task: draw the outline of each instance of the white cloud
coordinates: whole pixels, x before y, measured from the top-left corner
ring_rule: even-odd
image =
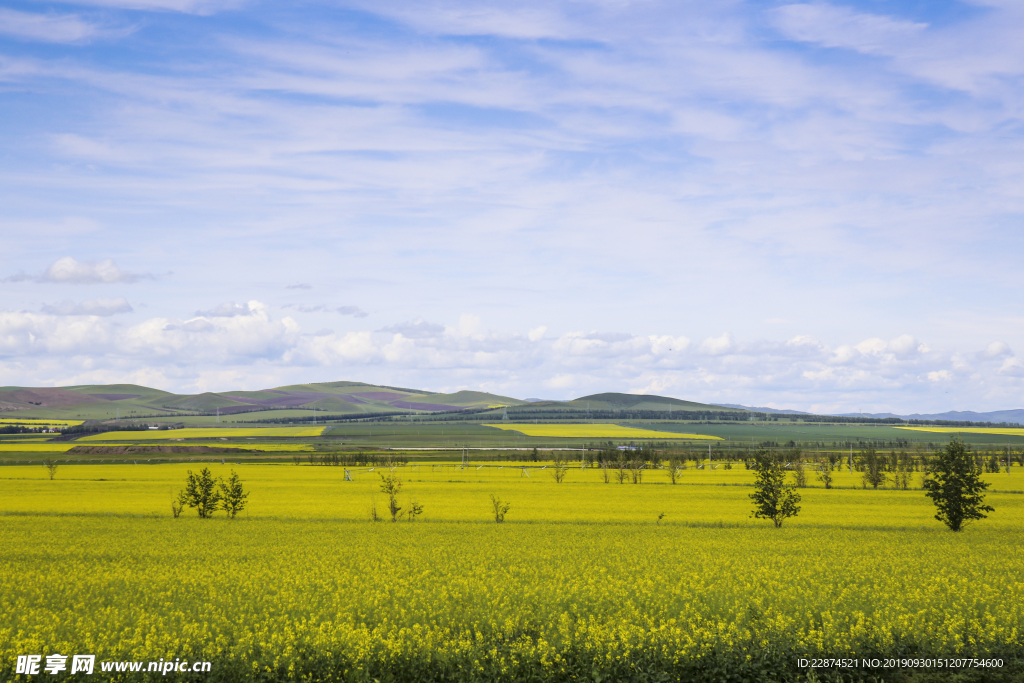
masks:
[[[982,355],[987,358],[998,358],[1013,355],[1009,345],[1004,342],[998,341],[990,343]]]
[[[314,305],[286,304],[281,308],[307,313],[314,313],[319,312],[324,313],[333,312],[341,315],[350,316],[358,318],[366,318],[368,314],[357,306],[350,305],[334,307],[322,304]]]
[[[87,21],[76,15],[35,14],[0,7],[0,33],[31,40],[60,43],[82,42],[97,36],[109,35],[113,33],[96,24]]]
[[[717,337],[710,337],[703,340],[699,348],[701,353],[711,355],[722,355],[727,353],[732,350],[734,346],[731,335],[727,332]]]
[[[356,306],[347,305],[345,306],[341,306],[334,309],[338,314],[360,318],[364,318],[368,316],[368,313]]]
[[[44,305],[41,309],[43,313],[60,316],[100,316],[105,317],[123,313],[134,312],[126,298],[120,298],[99,298],[77,302],[65,300],[59,303]]]
[[[1014,377],[1024,377],[1024,364],[1019,359],[1012,357],[1005,359],[1001,365],[999,372],[1002,375]]]
[[[397,324],[382,328],[378,331],[397,335],[401,335],[408,339],[415,339],[434,338],[444,333],[445,329],[444,325],[437,324],[428,322],[422,319],[418,319],[414,321]]]
[[[30,281],[45,283],[70,284],[95,284],[132,283],[147,279],[155,279],[153,275],[147,274],[139,274],[122,271],[112,259],[80,262],[69,256],[58,259],[42,275],[30,275],[21,273],[7,277],[3,281],[12,282]]]
[[[547,327],[542,325],[534,328],[530,329],[528,333],[528,337],[530,341],[535,342],[541,340],[544,336],[547,330]]]
[[[134,10],[157,11],[171,11],[204,15],[214,13],[218,11],[239,7],[245,4],[247,0],[57,0],[62,2],[80,5],[90,5],[100,7]]]
[[[862,354],[866,355],[870,354],[877,355],[885,352],[887,348],[887,345],[885,341],[879,338],[870,338],[859,343],[854,348]]]
[[[871,54],[888,52],[909,38],[914,38],[927,28],[927,24],[891,18],[886,16],[856,12],[848,8],[822,3],[785,5],[769,11],[769,15],[782,33],[793,40],[817,43],[823,46],[846,48]]]
[[[551,389],[569,389],[576,385],[576,379],[570,374],[561,373],[544,381],[544,387]]]
[[[212,309],[202,311],[196,311],[195,315],[198,317],[231,317],[243,315],[250,315],[254,310],[254,304],[259,304],[259,302],[250,302],[247,304],[237,304],[233,302],[227,302],[220,304]]]
[[[17,372],[47,372],[58,385],[72,378],[95,377],[110,381],[131,377],[147,368],[164,376],[162,388],[187,387],[233,377],[251,387],[258,376],[269,385],[329,377],[433,388],[452,385],[451,377],[475,378],[458,385],[523,396],[536,394],[539,387],[561,399],[602,391],[653,393],[712,403],[785,404],[800,409],[829,404],[841,412],[874,406],[871,412],[921,412],[952,409],[994,409],[1020,393],[1024,364],[1007,355],[999,368],[964,369],[959,354],[918,350],[922,344],[899,337],[888,343],[875,338],[862,342],[865,354],[848,344],[833,348],[804,335],[784,341],[737,342],[729,332],[709,338],[692,349],[686,336],[583,332],[536,338],[484,329],[473,320],[471,335],[459,323],[447,326],[420,320],[380,329],[339,333],[326,329],[306,334],[292,318],[274,319],[261,301],[246,303],[247,314],[198,317],[187,320],[155,317],[127,327],[96,315],[64,316],[18,312],[0,312],[0,356],[6,360],[0,379],[19,383]],[[975,403],[950,405],[946,394],[930,395],[927,386],[944,385]],[[244,368],[260,367],[259,375],[246,376]]]
[[[467,337],[476,334],[480,327],[481,322],[481,318],[478,316],[470,314],[462,314],[460,317],[457,333],[460,336]]]
[[[925,350],[921,344],[911,335],[905,334],[892,340],[886,345],[886,349],[890,352],[899,357],[907,357]]]

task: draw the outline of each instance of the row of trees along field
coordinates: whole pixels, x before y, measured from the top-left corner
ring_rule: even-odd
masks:
[[[946,447],[938,451],[928,464],[923,487],[937,508],[935,518],[955,532],[961,531],[970,522],[986,518],[986,512],[995,512],[992,507],[984,503],[984,493],[990,484],[981,480],[982,468],[962,440],[954,437]],[[772,520],[776,528],[781,527],[784,520],[800,513],[799,503],[801,498],[796,486],[785,484],[786,472],[781,458],[776,454],[762,450],[755,454],[754,464],[755,476],[754,492],[750,496],[755,508],[751,516]]]

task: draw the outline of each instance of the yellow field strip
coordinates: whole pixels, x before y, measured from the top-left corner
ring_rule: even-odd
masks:
[[[12,418],[0,417],[0,425],[44,426],[74,426],[82,424],[83,420],[64,420],[60,419],[46,420],[48,419]]]
[[[242,444],[204,443],[190,442],[186,446],[205,446],[213,448],[242,449],[264,452],[302,452],[315,450],[311,444]],[[91,445],[97,447],[103,447],[97,444],[85,444],[78,442],[65,442],[50,444],[28,444],[24,445],[6,444],[0,444],[0,453],[13,452],[66,452],[78,445],[80,446]],[[118,446],[151,446],[155,444],[118,444]],[[140,453],[138,454],[112,454],[115,455],[161,455],[157,453]]]
[[[251,438],[314,437],[322,434],[326,427],[284,427],[280,428],[190,428],[165,430],[106,432],[84,437],[78,441],[160,441],[184,439],[239,438]]]
[[[706,435],[660,431],[628,427],[612,424],[550,424],[546,425],[514,424],[486,424],[482,426],[517,432],[533,437],[594,438],[668,439],[686,439],[721,440],[721,437]]]
[[[939,433],[965,433],[988,434],[1019,436],[1024,436],[1024,428],[972,427],[895,427],[901,429],[915,431]]]

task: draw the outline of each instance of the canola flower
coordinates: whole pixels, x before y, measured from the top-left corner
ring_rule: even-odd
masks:
[[[721,437],[707,435],[662,431],[599,423],[592,424],[485,424],[481,426],[517,432],[533,437],[603,438],[663,439],[723,440]]]
[[[170,654],[215,662],[212,680],[367,680],[387,674],[402,680],[500,680],[529,675],[542,680],[566,680],[599,672],[614,681],[660,671],[687,678],[716,670],[765,675],[791,670],[796,656],[970,655],[1011,657],[1021,655],[1019,633],[1024,624],[1024,591],[1018,555],[1008,546],[1022,537],[963,538],[939,532],[904,533],[900,544],[887,532],[830,533],[644,526],[411,523],[168,519],[7,518],[0,534],[9,558],[0,569],[0,661],[6,669],[19,652],[91,652],[108,659],[154,659]]]
[[[168,504],[194,464],[68,466],[51,482],[39,467],[0,467],[0,543],[6,552],[0,578],[0,670],[9,676],[18,653],[93,653],[100,659],[154,660],[171,654],[215,663],[205,681],[355,681],[644,680],[777,680],[794,676],[797,657],[992,656],[1021,664],[1024,620],[1023,496],[1007,492],[990,495],[998,514],[960,535],[943,531],[921,491],[805,489],[804,512],[779,532],[750,519],[746,470],[684,472],[684,486],[657,481],[636,485],[603,484],[596,469],[574,470],[561,485],[541,476],[525,477],[513,467],[492,470],[430,465],[395,469],[427,512],[415,522],[369,523],[365,511],[381,479],[362,467],[346,482],[343,467],[214,464],[214,477],[236,468],[250,493],[250,506],[239,519],[170,518]],[[491,491],[514,505],[504,524],[488,522]],[[80,680],[174,680],[125,674],[122,679],[91,676]],[[869,671],[863,680],[887,677],[886,671]]]

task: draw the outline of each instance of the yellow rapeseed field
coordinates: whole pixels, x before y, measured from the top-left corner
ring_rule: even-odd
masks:
[[[0,417],[0,425],[46,426],[74,426],[83,424],[82,420],[43,419],[16,418]]]
[[[721,437],[697,434],[661,431],[622,426],[613,424],[598,424],[486,424],[482,426],[517,432],[533,437],[596,438],[651,440],[671,439],[722,440]]]
[[[245,444],[214,442],[201,442],[189,441],[187,446],[205,446],[219,448],[241,449],[265,452],[302,452],[315,450],[312,445],[291,443],[283,444],[275,444],[257,443]],[[96,445],[74,442],[62,442],[58,443],[32,443],[24,444],[0,443],[0,453],[25,452],[47,452],[62,453],[70,450],[77,445]],[[119,443],[118,446],[142,446],[154,444],[133,444]]]
[[[168,430],[126,431],[105,432],[84,437],[77,441],[123,441],[228,438],[254,438],[311,437],[320,436],[327,427],[282,427],[260,428],[189,428]]]
[[[528,477],[514,466],[476,469],[426,463],[374,469],[320,466],[208,464],[215,478],[238,472],[251,496],[239,518],[199,519],[192,509],[173,520],[169,503],[201,463],[158,465],[62,465],[51,482],[42,466],[0,467],[0,615],[0,672],[17,683],[51,678],[12,676],[18,655],[95,654],[98,673],[81,681],[331,682],[657,681],[849,681],[912,680],[883,661],[893,658],[964,657],[1001,660],[1000,678],[963,680],[1021,681],[1024,625],[1024,496],[1006,491],[988,495],[997,512],[958,535],[945,530],[921,491],[803,488],[802,512],[780,529],[750,517],[750,470],[683,470],[681,484],[671,485],[665,471],[650,470],[640,484],[605,483],[599,468],[572,469],[561,484],[538,468]],[[213,669],[199,678],[99,672],[100,662],[173,660],[210,661]],[[384,513],[380,474],[402,478],[402,510],[416,500],[425,510],[416,521],[370,522],[370,506]],[[879,666],[808,674],[799,658],[879,658]],[[512,505],[504,524],[493,523],[491,493]],[[984,476],[1012,486],[1020,472]],[[840,482],[853,486],[857,475],[847,473]]]
[[[924,432],[945,433],[965,433],[988,434],[1001,434],[1017,436],[1024,436],[1024,428],[973,427],[950,427],[928,426],[926,427],[895,427],[899,429]]]

